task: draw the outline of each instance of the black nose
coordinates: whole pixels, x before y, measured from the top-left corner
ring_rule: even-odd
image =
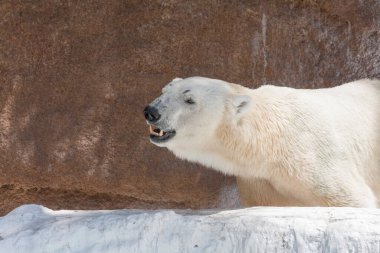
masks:
[[[157,122],[161,116],[156,108],[151,106],[146,106],[144,110],[144,115],[147,120],[151,123]]]

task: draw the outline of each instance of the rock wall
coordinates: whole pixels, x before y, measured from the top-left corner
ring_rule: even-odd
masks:
[[[232,1],[202,0],[190,1],[168,0],[146,1],[98,0],[72,1],[56,0],[34,1],[2,0],[0,4],[0,205],[2,214],[23,203],[39,203],[52,208],[87,209],[114,208],[196,208],[229,207],[238,205],[234,179],[177,159],[166,150],[157,148],[149,143],[146,124],[142,115],[143,107],[160,93],[161,87],[173,78],[198,75],[222,79],[252,87],[267,83],[310,88],[334,86],[347,81],[365,77],[380,77],[380,2],[375,0],[321,1]]]

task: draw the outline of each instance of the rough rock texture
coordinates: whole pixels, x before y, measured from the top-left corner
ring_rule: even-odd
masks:
[[[264,83],[268,83],[298,87],[327,87],[363,77],[380,77],[380,2],[376,0],[318,1],[222,1],[212,0],[182,1],[176,0],[138,1],[70,1],[56,0],[36,1],[4,0],[0,3],[0,205],[2,214],[23,203],[40,203],[52,208],[183,208],[236,207],[236,190],[233,179],[195,165],[180,161],[163,149],[155,148],[147,139],[147,128],[142,115],[142,108],[160,93],[161,87],[173,78],[200,75],[222,79],[255,87]]]
[[[164,210],[147,212],[143,210],[86,211],[54,211],[37,205],[27,205],[18,208],[0,219],[0,252],[7,253],[18,252],[38,253],[43,252],[80,253],[103,252],[160,252],[165,253],[172,252],[217,253],[244,252],[287,252],[291,253],[298,252],[306,253],[325,252],[337,253],[344,252],[379,252],[380,246],[380,209],[329,208],[255,208],[226,211],[214,210],[210,211],[182,211]]]

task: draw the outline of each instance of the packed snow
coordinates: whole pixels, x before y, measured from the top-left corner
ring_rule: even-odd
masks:
[[[156,211],[138,210],[90,211],[54,211],[38,205],[25,205],[16,209],[0,219],[0,253],[22,252],[33,253],[52,252],[56,253],[63,252],[88,253],[93,252],[121,252],[125,253],[140,252],[152,253],[157,252],[169,253],[174,252],[210,252],[214,253],[249,252],[380,252],[380,209],[330,208],[291,208],[261,207],[232,210],[205,210],[201,211],[181,210],[160,210]]]

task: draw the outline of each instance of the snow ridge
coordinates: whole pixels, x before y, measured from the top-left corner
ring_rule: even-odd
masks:
[[[16,209],[0,219],[0,253],[25,252],[32,253],[52,252],[56,253],[65,252],[81,253],[100,252],[145,252],[149,253],[158,252],[168,253],[175,252],[216,252],[220,253],[231,252],[380,252],[380,209],[332,208],[292,208],[261,207],[232,210],[204,210],[200,211],[182,210],[161,210],[157,211],[137,210],[91,211],[54,211],[38,205],[25,205]]]

